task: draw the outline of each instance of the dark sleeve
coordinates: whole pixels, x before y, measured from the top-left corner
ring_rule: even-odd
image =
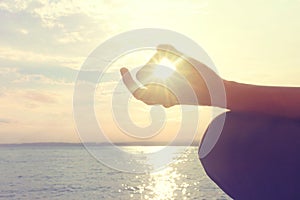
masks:
[[[207,174],[214,182],[230,196],[235,199],[300,199],[300,119],[296,120],[244,113],[238,113],[228,112],[226,116],[224,127],[217,143],[206,157],[202,158],[201,162],[204,167]],[[210,126],[215,125],[213,120]],[[199,148],[201,148],[203,139]]]

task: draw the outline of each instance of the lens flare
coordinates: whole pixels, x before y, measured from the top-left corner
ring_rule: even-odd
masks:
[[[176,68],[175,67],[174,63],[173,63],[169,60],[165,58],[163,59],[162,59],[158,66],[156,68],[153,72],[153,75],[157,78],[164,80],[170,77],[174,72]]]

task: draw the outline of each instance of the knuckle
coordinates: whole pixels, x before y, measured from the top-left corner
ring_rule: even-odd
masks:
[[[139,91],[140,90],[137,90],[133,92],[132,95],[138,100],[142,100],[142,96]]]
[[[143,101],[145,104],[150,105],[154,105],[156,103],[149,101]]]
[[[164,104],[163,106],[166,108],[169,108],[173,105],[169,104]]]

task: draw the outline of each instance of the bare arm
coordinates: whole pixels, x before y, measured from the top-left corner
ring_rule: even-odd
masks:
[[[265,86],[261,86],[245,84],[238,83],[230,81],[224,81],[227,99],[227,108],[232,111],[245,112],[252,112],[271,115],[293,118],[300,118],[300,88],[296,87],[285,87]]]

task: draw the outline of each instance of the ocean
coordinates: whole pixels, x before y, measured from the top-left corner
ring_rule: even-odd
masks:
[[[158,171],[152,173],[140,174],[123,172],[107,167],[90,155],[84,147],[80,145],[33,145],[12,145],[0,147],[0,199],[73,199],[105,199],[123,200],[130,199],[134,200],[147,199],[159,199],[163,200],[172,199],[210,199],[230,199],[205,173],[198,158],[198,147],[190,147],[175,161]],[[141,150],[144,148],[158,148],[156,147],[144,147],[136,146],[131,148],[135,148]],[[107,153],[109,149],[99,146],[99,151],[104,148]]]

